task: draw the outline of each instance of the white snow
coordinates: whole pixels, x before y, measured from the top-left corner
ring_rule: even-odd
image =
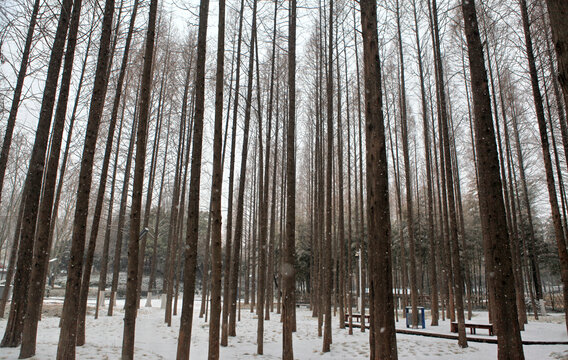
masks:
[[[311,318],[311,311],[305,307],[297,308],[297,331],[294,335],[294,355],[296,359],[369,359],[368,332],[363,333],[356,327],[353,335],[348,335],[348,329],[339,329],[338,317],[334,317],[333,330],[333,342],[330,353],[321,353],[322,339],[317,337],[317,319]],[[163,323],[164,313],[160,308],[160,299],[153,301],[153,308],[144,307],[139,310],[136,328],[136,338],[135,357],[139,359],[175,359],[180,312],[173,319],[172,327],[168,327]],[[270,321],[265,321],[264,356],[256,355],[256,337],[257,317],[243,306],[241,314],[243,320],[237,324],[237,337],[229,337],[229,347],[221,347],[220,354],[221,359],[281,359],[282,341],[280,316],[272,312]],[[497,359],[497,345],[470,342],[467,349],[458,348],[457,341],[412,335],[397,334],[399,359]],[[106,316],[105,308],[101,311],[99,319],[95,320],[91,311],[88,316],[86,345],[77,348],[77,359],[119,359],[121,352],[123,325],[123,303],[119,300],[113,317]],[[562,315],[544,317],[541,321],[536,322],[531,318],[522,337],[526,340],[568,341]],[[36,359],[55,359],[59,332],[58,326],[59,317],[45,316],[39,326]],[[193,322],[191,352],[191,359],[206,359],[208,346],[208,324],[198,317],[201,302],[196,301]],[[568,345],[524,345],[525,359],[568,359]],[[439,327],[429,327],[430,320],[427,315],[425,332],[449,333],[449,321],[441,322]],[[17,359],[20,348],[0,348],[0,359]],[[487,322],[487,313],[476,313],[473,322]],[[405,328],[405,320],[400,316],[396,328]],[[6,324],[6,319],[0,319],[0,330],[3,334]],[[488,337],[483,330],[478,330],[478,337]],[[50,301],[63,302],[59,299]],[[94,305],[94,300],[89,305]]]

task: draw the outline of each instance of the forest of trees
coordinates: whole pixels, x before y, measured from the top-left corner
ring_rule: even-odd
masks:
[[[309,304],[324,353],[331,351],[333,326],[354,330],[351,313],[371,314],[356,331],[369,331],[370,359],[397,359],[395,323],[401,309],[412,307],[410,323],[418,328],[418,306],[429,308],[432,327],[447,318],[458,323],[458,346],[467,347],[465,322],[475,309],[486,309],[497,334],[499,359],[524,359],[520,333],[528,322],[548,310],[563,312],[568,333],[568,191],[563,179],[568,178],[568,4],[566,0],[408,0],[232,1],[84,0],[4,0],[0,5],[0,130],[3,135],[0,161],[0,277],[5,289],[0,300],[0,316],[7,319],[0,347],[20,347],[20,359],[35,356],[43,293],[59,289],[64,297],[56,359],[75,359],[76,347],[86,344],[89,289],[96,289],[95,318],[115,315],[115,298],[125,298],[122,359],[134,359],[137,310],[160,296],[165,305],[164,322],[171,327],[173,316],[180,316],[177,359],[189,359],[193,322],[209,321],[209,359],[218,359],[220,346],[227,346],[238,331],[241,307],[257,314],[257,354],[263,354],[265,322],[275,313],[282,314],[282,359],[292,359],[297,304]],[[198,319],[194,319],[194,300],[201,299]]]

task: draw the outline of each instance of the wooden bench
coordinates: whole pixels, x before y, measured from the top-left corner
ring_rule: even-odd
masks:
[[[472,334],[476,334],[476,329],[485,329],[489,331],[489,335],[492,336],[494,335],[493,325],[491,324],[468,323],[467,323],[465,323],[465,327],[470,329],[470,333]],[[456,333],[458,332],[458,323],[456,322],[451,322],[451,332]]]
[[[362,315],[360,314],[352,314],[353,322],[357,322],[360,323]],[[345,322],[348,326],[350,314],[345,314]],[[369,314],[365,314],[365,318],[367,321],[367,323],[370,319],[370,315]]]

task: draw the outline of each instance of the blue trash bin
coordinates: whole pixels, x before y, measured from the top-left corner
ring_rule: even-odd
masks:
[[[425,328],[425,316],[424,307],[417,307],[419,315],[419,322],[421,325],[424,330]],[[408,305],[405,309],[406,321],[406,327],[410,329],[411,326],[409,318],[411,316],[412,312],[412,307]]]

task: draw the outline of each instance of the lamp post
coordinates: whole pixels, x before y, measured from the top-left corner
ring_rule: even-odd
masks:
[[[364,291],[363,287],[362,278],[362,254],[361,249],[359,249],[356,254],[357,259],[358,257],[359,275],[359,294],[358,301],[359,311],[362,312],[363,306]]]
[[[139,235],[139,239],[142,239],[144,235],[145,235],[149,232],[149,228],[145,227],[140,233]]]

